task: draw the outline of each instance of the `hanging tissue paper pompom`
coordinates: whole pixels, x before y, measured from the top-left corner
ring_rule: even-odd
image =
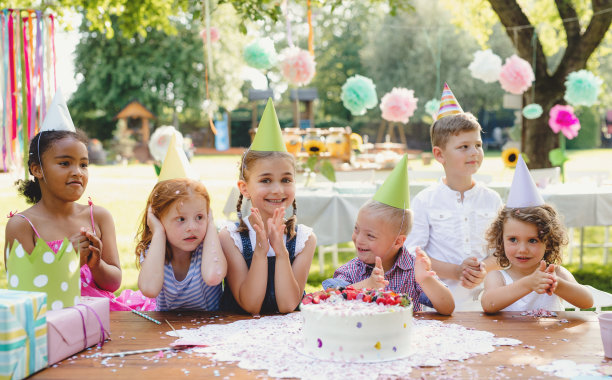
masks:
[[[341,99],[345,107],[350,111],[352,115],[362,115],[366,113],[366,110],[375,107],[378,102],[374,84],[371,79],[358,75],[348,78],[342,88]]]
[[[414,98],[414,91],[403,88],[394,88],[382,97],[380,106],[382,113],[382,118],[388,121],[395,122],[407,123],[410,116],[412,116],[417,107],[418,98]]]
[[[173,134],[176,136],[175,141],[177,149],[182,149],[184,143],[182,134],[178,131],[172,126],[161,126],[156,129],[150,137],[149,144],[149,150],[154,159],[158,162],[163,162],[164,159]]]
[[[519,95],[525,92],[531,85],[535,78],[531,65],[523,59],[515,55],[513,55],[506,59],[506,63],[502,67],[499,77],[499,81],[503,89],[508,92],[514,94]]]
[[[533,103],[524,107],[522,111],[523,116],[528,119],[534,119],[538,118],[543,114],[543,110],[541,106],[539,104]]]
[[[434,116],[435,116],[438,111],[440,107],[440,100],[435,98],[430,100],[425,104],[425,111],[433,117]]]
[[[549,125],[553,132],[558,133],[560,131],[570,140],[577,136],[581,126],[578,118],[574,113],[573,106],[556,105],[550,109],[550,114]]]
[[[277,54],[275,50],[273,41],[268,38],[261,38],[245,46],[243,53],[243,57],[248,66],[258,69],[267,69],[277,64]]]
[[[479,79],[487,83],[491,83],[498,80],[502,66],[502,61],[500,57],[492,52],[490,49],[481,51],[477,51],[474,56],[474,60],[470,64],[468,68],[470,70],[472,77]]]
[[[218,28],[214,27],[214,26],[210,28],[210,33],[211,43],[215,43],[219,40],[220,36],[220,33],[218,29]],[[200,36],[205,44],[207,41],[207,36],[206,29],[205,29],[200,32]]]
[[[315,74],[315,62],[313,56],[308,51],[295,47],[291,47],[283,51],[283,57],[281,63],[281,72],[285,79],[294,85],[307,85],[311,81]]]
[[[566,89],[564,99],[573,106],[580,106],[578,105],[590,106],[594,105],[597,99],[600,89],[603,80],[587,70],[580,70],[569,74],[565,83]]]

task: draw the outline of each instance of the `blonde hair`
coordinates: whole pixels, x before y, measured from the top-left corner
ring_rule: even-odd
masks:
[[[457,135],[461,132],[470,131],[476,131],[481,132],[482,128],[474,115],[468,112],[444,117],[434,122],[430,128],[431,143],[433,148],[435,146],[445,149],[449,140],[452,135]]]
[[[408,235],[410,232],[412,227],[413,217],[412,211],[408,209],[403,210],[371,199],[362,206],[359,211],[365,211],[376,218],[381,220],[385,223],[398,229],[398,235]]]
[[[486,233],[487,247],[495,252],[493,253],[501,267],[508,267],[510,263],[504,251],[504,240],[503,236],[504,226],[507,220],[514,219],[535,225],[538,232],[538,239],[546,245],[544,259],[547,264],[561,264],[562,258],[562,249],[568,242],[568,237],[559,215],[553,207],[545,204],[541,206],[518,208],[512,208],[504,207],[493,222]]]
[[[145,256],[152,239],[152,233],[147,224],[147,210],[151,207],[155,216],[160,219],[168,213],[171,207],[175,202],[184,200],[194,195],[202,196],[205,200],[207,214],[210,209],[210,198],[206,187],[200,182],[195,180],[184,178],[177,178],[159,182],[155,185],[148,198],[144,213],[141,220],[137,234],[137,238],[138,242],[135,251],[137,267],[140,267],[140,255]],[[166,240],[166,247],[165,260],[166,264],[170,262],[172,258],[172,252],[168,243]]]
[[[290,162],[295,172],[295,159],[293,155],[287,152],[269,151],[255,151],[248,149],[242,157],[240,164],[240,170],[239,179],[248,183],[250,175],[250,170],[254,165],[257,160],[264,159],[285,159]],[[285,233],[289,235],[288,241],[295,236],[295,227],[297,223],[297,204],[295,198],[292,203],[293,214],[286,222],[286,226]],[[240,194],[238,199],[236,208],[239,221],[238,232],[246,232],[248,229],[242,217],[242,203],[244,198],[242,194]]]

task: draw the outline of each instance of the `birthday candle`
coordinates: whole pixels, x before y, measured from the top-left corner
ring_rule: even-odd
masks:
[[[161,322],[145,314],[138,311],[132,309],[132,312],[140,316],[157,324],[161,324]]]

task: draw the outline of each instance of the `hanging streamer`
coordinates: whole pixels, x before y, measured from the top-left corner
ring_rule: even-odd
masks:
[[[207,61],[205,65],[205,79],[206,99],[210,101],[209,88],[209,83],[208,79],[209,67],[212,72],[212,45],[211,40],[210,11],[210,4],[209,0],[203,0],[205,5],[205,16],[206,38],[206,43],[204,47]],[[217,131],[212,119],[212,113],[209,109],[208,113],[209,125],[214,135],[216,135]]]
[[[314,37],[312,23],[312,15],[311,0],[307,0],[307,19],[309,32],[308,37],[308,48],[309,52],[313,57],[314,55]]]

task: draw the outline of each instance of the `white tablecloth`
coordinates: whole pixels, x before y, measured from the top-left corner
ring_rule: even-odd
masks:
[[[306,188],[298,187],[296,197],[298,208],[298,222],[313,228],[319,245],[326,245],[351,241],[351,235],[359,208],[369,199],[373,196],[377,186],[371,183],[347,182],[334,184],[318,184],[312,188]],[[563,184],[559,185],[551,185],[541,191],[545,201],[555,206],[562,216],[566,227],[601,226],[612,225],[612,186],[591,186],[583,184]],[[226,217],[235,219],[236,204],[239,193],[237,189],[233,188],[227,200],[223,211]],[[491,183],[486,185],[498,192],[505,202],[510,183]],[[431,183],[423,182],[410,184],[411,198]],[[243,202],[243,211],[251,205],[247,202]]]

